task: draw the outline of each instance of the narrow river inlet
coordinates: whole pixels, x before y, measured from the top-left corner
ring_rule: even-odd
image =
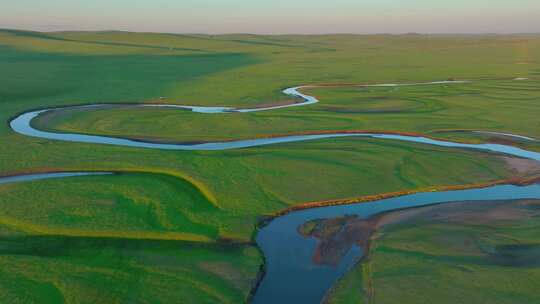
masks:
[[[445,203],[469,201],[473,202],[495,200],[540,199],[540,183],[526,186],[501,185],[480,189],[475,189],[439,192],[419,193],[362,204],[324,207],[292,212],[274,219],[259,231],[255,240],[262,250],[266,260],[266,273],[252,299],[254,303],[320,303],[334,282],[363,257],[365,248],[355,242],[323,254],[316,250],[320,243],[314,238],[304,235],[299,231],[305,223],[315,220],[351,216],[361,219],[367,219],[378,214],[394,210]],[[419,136],[400,135],[395,133],[347,132],[285,136],[236,140],[223,142],[208,142],[193,144],[176,144],[147,142],[115,137],[70,133],[52,132],[36,129],[31,123],[33,119],[49,111],[62,109],[62,107],[25,112],[10,121],[10,126],[14,132],[27,136],[53,140],[97,144],[115,145],[141,148],[171,150],[218,150],[237,149],[283,143],[343,137],[364,137],[411,142],[442,147],[484,151],[540,161],[540,153],[502,144],[471,144],[448,141]],[[139,107],[160,107],[179,108],[212,115],[239,112],[243,113],[309,105],[319,102],[316,98],[299,91],[310,86],[287,88],[284,93],[297,98],[301,98],[303,102],[267,108],[240,109],[228,107],[207,107],[176,105],[133,105]],[[105,172],[60,172],[40,174],[25,175],[0,178],[0,184],[51,178],[67,178],[73,176],[97,174],[112,174]],[[463,83],[462,81],[443,81],[441,82],[402,84],[382,84],[374,86],[425,85]],[[498,133],[503,135],[531,141],[536,139],[506,133]],[[98,108],[105,105],[92,105],[68,107],[71,108],[89,107]]]

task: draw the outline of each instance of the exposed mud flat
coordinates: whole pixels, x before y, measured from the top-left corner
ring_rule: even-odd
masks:
[[[536,246],[527,242],[522,244],[496,239],[491,234],[492,227],[512,227],[516,222],[525,221],[539,216],[540,184],[533,183],[531,179],[528,186],[496,185],[485,188],[461,190],[457,189],[409,194],[404,196],[384,198],[374,203],[329,206],[295,211],[273,219],[259,231],[256,240],[266,259],[266,273],[252,299],[254,303],[296,303],[300,302],[313,303],[324,301],[349,271],[359,263],[363,267],[371,262],[370,252],[375,252],[380,243],[411,229],[416,233],[428,233],[442,223],[461,231],[464,226],[480,238],[474,239],[467,233],[450,232],[437,235],[437,240],[412,238],[406,241],[397,241],[397,253],[408,257],[407,245],[418,241],[440,249],[453,245],[447,250],[457,250],[458,257],[423,254],[428,260],[453,265],[455,260],[470,261],[476,265],[535,265],[537,259]],[[507,252],[515,249],[518,257]],[[527,181],[516,179],[517,184]],[[484,230],[475,230],[482,226]],[[462,253],[460,247],[466,247]]]
[[[504,156],[506,157],[501,157],[505,162],[507,166],[510,170],[523,175],[531,175],[540,174],[540,162],[528,159],[512,157],[508,157]]]
[[[369,241],[375,230],[375,225],[369,220],[362,220],[356,215],[350,215],[336,218],[315,220],[307,222],[298,228],[299,233],[307,237],[312,237],[318,239],[319,243],[312,259],[314,263],[321,265],[326,265],[333,266],[338,265],[342,258],[347,254],[354,244],[367,249]]]
[[[355,215],[348,215],[340,217],[327,219],[316,219],[305,223],[298,228],[298,232],[305,236],[317,239],[318,243],[312,261],[318,264],[337,265],[354,244],[363,248],[363,258],[369,255],[370,242],[376,239],[377,232],[384,231],[384,228],[399,224],[416,225],[431,223],[465,225],[511,226],[515,222],[540,217],[540,200],[521,200],[505,201],[460,202],[392,211],[378,215],[368,219],[363,219]],[[488,252],[484,249],[493,263],[504,265],[540,265],[540,244],[515,244],[499,246]]]

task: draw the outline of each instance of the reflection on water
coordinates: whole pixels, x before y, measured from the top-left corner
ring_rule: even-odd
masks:
[[[257,290],[253,299],[253,303],[319,303],[333,283],[339,278],[363,256],[365,248],[369,247],[369,236],[378,228],[391,222],[388,215],[382,216],[385,212],[406,208],[432,205],[451,202],[465,201],[474,204],[484,201],[527,199],[540,199],[540,183],[523,187],[508,185],[496,186],[488,188],[453,191],[420,193],[362,204],[324,207],[293,212],[275,219],[259,231],[256,240],[266,257],[266,274]]]

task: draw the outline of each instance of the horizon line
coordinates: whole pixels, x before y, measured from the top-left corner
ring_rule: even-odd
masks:
[[[0,31],[13,31],[45,33],[75,33],[79,32],[84,33],[99,33],[116,32],[127,33],[150,34],[188,35],[203,35],[212,36],[235,35],[271,36],[313,36],[336,35],[352,35],[359,36],[382,35],[404,36],[409,35],[437,35],[441,36],[448,35],[473,36],[484,35],[501,36],[524,35],[540,35],[540,31],[522,32],[510,32],[506,33],[502,32],[374,32],[370,33],[364,32],[331,32],[309,33],[294,32],[288,33],[267,33],[245,32],[183,32],[179,31],[177,32],[144,31],[117,29],[76,29],[50,30],[43,30],[27,28],[7,27],[0,26]]]

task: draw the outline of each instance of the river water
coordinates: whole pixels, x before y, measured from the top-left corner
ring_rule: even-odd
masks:
[[[355,215],[361,218],[368,218],[379,213],[404,208],[459,201],[475,201],[521,199],[540,199],[540,184],[520,187],[510,185],[494,186],[489,188],[439,192],[421,193],[382,200],[376,202],[352,205],[325,207],[293,212],[275,219],[258,232],[256,239],[266,258],[267,272],[253,298],[253,303],[318,303],[335,281],[347,271],[362,255],[362,248],[354,246],[345,254],[338,264],[329,266],[315,263],[312,258],[317,244],[316,239],[303,237],[297,232],[298,227],[308,221],[316,219]],[[105,136],[43,131],[33,127],[30,122],[38,116],[57,109],[45,109],[23,113],[12,120],[9,125],[17,133],[28,136],[54,140],[98,144],[115,145],[142,148],[174,150],[218,150],[237,149],[283,143],[342,137],[364,137],[411,142],[444,147],[493,152],[540,161],[540,153],[500,144],[466,144],[415,136],[410,136],[380,133],[345,133],[297,135],[192,144],[156,143]],[[236,112],[252,112],[307,105],[318,102],[317,98],[299,92],[303,87],[295,87],[284,90],[285,94],[303,99],[301,103],[264,108],[240,109],[225,107],[205,107],[174,105],[137,105],[144,107],[163,107],[180,108],[202,113],[217,114]],[[0,178],[0,184],[19,181],[97,174],[108,174],[105,172],[68,172],[64,173],[37,174]],[[523,140],[535,140],[524,136],[505,133],[499,135],[510,136]],[[400,85],[427,85],[455,83],[453,82],[434,82],[430,83],[404,84]],[[99,108],[107,105],[72,106],[71,108]],[[372,86],[398,86],[398,84],[382,84]]]

